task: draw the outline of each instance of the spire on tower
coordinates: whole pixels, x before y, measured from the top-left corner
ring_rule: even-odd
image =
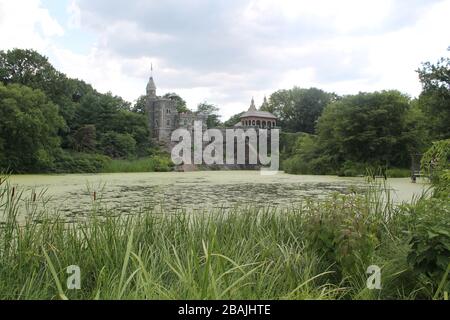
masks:
[[[146,88],[148,97],[149,96],[154,97],[156,96],[156,86],[153,79],[153,66],[151,62],[151,74]]]
[[[256,106],[255,108],[254,98],[252,97],[250,108],[249,107],[248,111],[257,111]]]

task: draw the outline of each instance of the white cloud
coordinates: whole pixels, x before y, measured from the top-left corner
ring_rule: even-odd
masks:
[[[76,29],[81,27],[81,11],[75,0],[71,0],[66,10],[69,16],[68,23],[68,27],[74,29]]]
[[[51,57],[55,66],[72,77],[78,77],[90,83],[101,92],[111,91],[131,101],[144,93],[151,62],[154,66],[156,81],[160,94],[171,91],[179,93],[191,108],[205,100],[218,105],[224,118],[246,109],[253,95],[259,105],[264,97],[276,90],[295,86],[309,87],[313,86],[343,94],[386,89],[398,89],[414,96],[420,92],[420,85],[415,71],[423,61],[433,61],[446,53],[446,49],[450,44],[444,33],[450,29],[450,0],[386,0],[372,1],[350,0],[261,0],[195,1],[167,1],[71,0],[67,2],[68,28],[92,34],[96,37],[89,50],[76,53],[53,40],[65,31],[37,0],[23,1],[0,1],[0,29],[9,31],[0,33],[1,48],[32,47]]]
[[[2,49],[19,48],[34,48],[41,51],[45,51],[51,44],[52,38],[56,36],[62,36],[64,32],[63,28],[55,19],[51,17],[47,9],[42,8],[39,0],[16,0],[12,1],[6,0],[0,0],[0,30],[3,30],[0,34],[0,42]]]

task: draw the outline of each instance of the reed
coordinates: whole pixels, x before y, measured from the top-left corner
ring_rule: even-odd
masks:
[[[19,188],[12,187],[6,178],[2,178],[0,189],[0,299],[375,299],[379,298],[410,299],[420,297],[422,285],[407,267],[406,258],[409,248],[401,226],[401,210],[381,196],[378,186],[363,195],[335,195],[321,202],[307,201],[296,207],[282,212],[269,208],[257,209],[252,206],[194,214],[183,212],[171,214],[141,209],[138,214],[121,216],[94,203],[91,210],[75,222],[69,222],[57,213],[48,210],[45,193],[35,192],[33,198],[25,198]],[[383,291],[371,291],[366,288],[366,269],[369,264],[378,264],[383,267]],[[67,278],[66,267],[78,265],[81,271],[81,290],[69,290],[66,285]],[[317,238],[335,235],[330,244]]]

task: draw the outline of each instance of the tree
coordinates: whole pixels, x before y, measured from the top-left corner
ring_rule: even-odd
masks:
[[[336,170],[345,161],[378,165],[408,166],[410,159],[407,140],[404,134],[407,130],[406,125],[406,117],[410,107],[409,98],[397,91],[384,91],[371,93],[361,93],[357,95],[344,97],[340,100],[329,105],[320,118],[317,126],[318,136],[317,144],[321,150],[320,154],[324,156],[324,162]]]
[[[87,85],[77,80],[70,80],[62,73],[56,70],[49,62],[47,57],[41,55],[37,52],[33,50],[13,49],[15,50],[0,51],[0,79],[5,85],[15,83],[21,84],[32,88],[42,90],[51,101],[59,105],[62,112],[66,112],[69,118],[71,114],[70,108],[77,92],[84,91],[79,87]],[[93,90],[91,86],[89,90]]]
[[[92,152],[96,150],[96,129],[95,125],[83,125],[74,133],[73,138],[73,147],[76,151],[85,152]]]
[[[124,134],[117,133],[113,131],[109,131],[102,135],[101,139],[100,146],[104,154],[109,156],[113,158],[119,158],[128,157],[135,154],[136,148],[136,142],[131,135],[126,133]]]
[[[187,107],[186,101],[181,98],[178,94],[174,93],[167,93],[162,97],[175,101],[176,109],[177,107],[177,112],[182,113],[188,112],[190,111]]]
[[[102,94],[94,90],[89,84],[77,79],[71,79],[54,68],[46,57],[33,50],[14,49],[9,51],[0,51],[0,83],[8,88],[8,95],[16,92],[9,85],[16,84],[36,90],[45,97],[45,102],[29,94],[22,98],[30,98],[30,106],[24,103],[23,107],[31,110],[30,119],[18,133],[18,126],[13,130],[14,123],[24,123],[22,118],[18,119],[12,118],[22,114],[13,110],[22,108],[17,101],[15,106],[8,100],[3,101],[0,119],[0,164],[4,169],[7,164],[17,171],[52,171],[53,158],[57,158],[60,171],[65,171],[64,166],[72,162],[67,159],[77,157],[71,150],[79,152],[105,152],[121,157],[125,155],[134,156],[138,154],[144,156],[149,152],[148,126],[145,111],[145,97],[141,97],[133,108],[135,112],[131,112],[131,104],[123,99],[110,93]],[[53,123],[51,117],[47,123],[34,114],[39,114],[38,106],[49,104],[59,114],[58,121],[62,121],[62,125],[55,125],[51,128],[57,135],[51,137],[55,143],[46,142],[45,146],[52,144],[51,148],[41,147],[36,141],[32,144],[26,141],[40,138],[39,132],[29,131],[27,125],[33,124],[37,130]],[[21,132],[27,132],[29,136],[24,136],[24,143],[16,140],[16,147],[11,147],[11,136],[21,136]],[[108,139],[114,144],[111,148],[106,148],[105,144]],[[29,148],[33,154],[29,157],[23,155]],[[39,148],[36,152],[28,146]],[[48,112],[49,107],[45,106],[43,111]],[[70,152],[61,152],[61,147],[65,149]],[[49,113],[48,117],[55,116]],[[25,87],[21,88],[26,93]]]
[[[293,132],[297,132],[314,133],[317,120],[326,106],[337,99],[336,95],[328,93],[316,88],[304,89],[295,87],[289,90],[279,90],[271,95],[268,102],[261,107],[261,110],[270,112],[277,116],[284,131]]]
[[[233,127],[236,123],[240,122],[240,117],[245,113],[243,112],[236,114],[230,117],[228,120],[223,123],[223,125],[225,128],[229,128]]]
[[[50,169],[53,164],[55,156],[60,150],[60,139],[57,132],[65,127],[64,119],[59,115],[57,106],[51,102],[41,90],[34,90],[25,86],[14,84],[6,86],[0,83],[0,167],[3,169],[9,169],[15,172],[37,172]]]
[[[432,64],[429,62],[424,63],[418,71],[423,90],[419,98],[419,103],[423,111],[429,119],[429,129],[433,138],[437,140],[450,138],[450,58],[441,58],[436,64]]]
[[[136,113],[144,114],[146,111],[146,106],[147,98],[145,95],[141,95],[135,102],[131,110],[132,111]]]
[[[220,117],[218,113],[219,109],[218,107],[212,104],[206,103],[208,102],[205,102],[198,104],[196,113],[203,114],[207,116],[207,126],[208,128],[212,128],[221,126]]]
[[[150,140],[149,135],[147,119],[145,115],[130,112],[123,110],[121,110],[113,116],[111,128],[116,132],[130,134],[136,142],[138,146],[145,148],[147,147]],[[143,148],[138,148],[141,150]]]

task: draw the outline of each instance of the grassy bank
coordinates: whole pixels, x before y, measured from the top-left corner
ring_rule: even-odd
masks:
[[[229,212],[218,211],[201,214],[189,215],[183,213],[166,215],[146,210],[137,215],[119,217],[94,202],[91,210],[76,224],[69,224],[45,210],[45,199],[40,195],[25,200],[18,189],[13,190],[3,178],[0,190],[0,299],[260,299],[441,299],[449,286],[445,272],[450,259],[449,232],[449,201],[423,198],[410,205],[394,206],[377,185],[364,195],[333,196],[323,201],[308,201],[281,214],[269,209],[237,208]],[[382,290],[368,290],[366,268],[371,265],[379,265],[382,270]],[[68,290],[66,267],[77,264],[81,271],[81,290]],[[26,209],[25,220],[18,218],[19,208]]]
[[[151,157],[135,159],[114,159],[107,162],[101,170],[101,172],[106,173],[136,172],[166,172],[171,170],[173,165],[170,158],[167,156],[157,155]]]

